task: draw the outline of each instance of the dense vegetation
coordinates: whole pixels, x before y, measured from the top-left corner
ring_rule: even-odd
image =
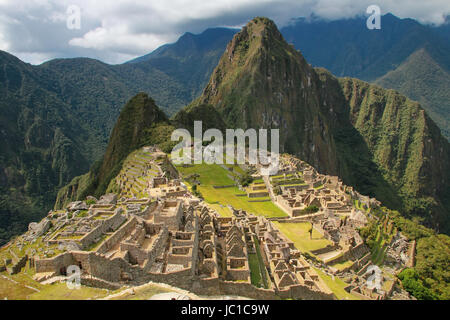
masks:
[[[412,101],[392,90],[387,90],[377,87],[356,79],[344,78],[340,80],[344,95],[350,106],[349,116],[353,125],[363,139],[373,162],[380,175],[390,188],[374,188],[370,194],[374,194],[377,198],[392,208],[399,209],[410,217],[419,217],[423,223],[442,232],[450,232],[448,191],[450,187],[450,145],[418,103]],[[400,201],[396,203],[390,199],[395,194]],[[374,181],[368,181],[369,186]],[[358,165],[354,170],[359,171]]]
[[[72,114],[68,105],[48,90],[41,87],[39,78],[31,67],[12,56],[0,51],[0,192],[0,245],[5,243],[14,235],[26,230],[28,223],[39,220],[50,208],[58,189],[70,181],[72,177],[87,171],[89,167],[86,150],[81,147],[87,135],[86,127]]]
[[[432,230],[421,225],[415,221],[404,217],[397,211],[393,211],[384,207],[380,209],[371,212],[378,218],[370,221],[369,225],[360,230],[361,235],[374,253],[383,252],[383,243],[390,242],[393,236],[398,230],[410,240],[416,240],[415,264],[413,268],[405,268],[398,276],[404,288],[418,299],[439,299],[446,300],[450,299],[450,273],[448,269],[450,261],[450,238],[446,235],[436,233]],[[393,222],[390,226],[382,221],[387,222]]]
[[[426,108],[427,112],[441,129],[444,136],[450,139],[450,119],[449,115],[450,87],[450,68],[445,68],[437,63],[428,52],[430,48],[422,48],[413,53],[410,57],[397,68],[377,80],[376,83],[384,87],[395,89],[414,100],[418,101]]]
[[[157,145],[163,150],[167,152],[171,150],[173,145],[170,139],[170,134],[174,129],[165,115],[156,105],[152,98],[150,98],[147,94],[141,93],[131,99],[125,106],[122,111],[112,132],[108,146],[102,160],[97,162],[88,173],[83,176],[74,178],[71,183],[60,190],[55,207],[60,208],[70,201],[77,199],[83,199],[90,194],[98,197],[104,194],[111,180],[120,172],[123,163],[127,156],[133,151],[145,145]]]
[[[250,172],[249,171],[245,171],[239,178],[239,183],[244,187],[246,187],[250,185],[253,181],[253,177],[252,177]]]

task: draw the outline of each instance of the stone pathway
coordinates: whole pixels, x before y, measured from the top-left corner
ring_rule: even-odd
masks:
[[[57,276],[50,278],[40,283],[45,285],[52,284],[58,282],[63,282],[67,280],[67,277],[65,276]]]
[[[196,295],[195,294],[185,290],[163,283],[156,283],[151,281],[145,284],[127,289],[115,294],[110,295],[99,300],[109,300],[115,298],[119,298],[124,295],[127,294],[132,294],[133,292],[134,291],[145,288],[147,286],[154,285],[173,291],[172,293],[180,294],[188,297],[189,299],[194,300],[199,300],[200,298]]]
[[[179,293],[171,292],[169,293],[165,293],[157,294],[153,296],[149,299],[147,300],[192,300],[187,296]]]

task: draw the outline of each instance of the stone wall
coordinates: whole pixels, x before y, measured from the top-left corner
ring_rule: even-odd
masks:
[[[127,219],[122,214],[120,209],[115,211],[114,215],[107,219],[103,221],[100,225],[80,239],[79,241],[83,249],[87,248],[92,244],[105,233],[109,230],[115,230]]]
[[[249,283],[238,282],[226,281],[219,281],[220,294],[239,296],[243,296],[248,297],[253,299],[264,300],[270,300],[279,299],[274,290],[258,288],[255,287]]]
[[[130,232],[135,228],[137,222],[136,218],[133,218],[127,222],[115,232],[114,231],[113,235],[101,244],[101,245],[96,251],[100,253],[106,253],[128,234]]]
[[[150,268],[153,263],[156,259],[163,249],[164,251],[168,236],[168,228],[164,227],[160,229],[159,233],[155,236],[156,238],[153,243],[151,248],[147,251],[140,248],[135,245],[137,244],[122,242],[120,245],[122,251],[128,251],[130,256],[137,263],[141,265],[146,261],[145,267],[145,271]]]
[[[148,256],[149,261],[148,268],[151,266],[158,256],[164,249],[165,251],[166,244],[168,240],[169,234],[167,227],[162,227],[157,236],[157,238],[154,242]]]
[[[416,240],[413,240],[411,246],[409,250],[409,256],[408,267],[413,268],[415,264],[415,258],[416,244]]]
[[[121,271],[127,267],[128,263],[122,259],[118,258],[111,260],[108,259],[96,252],[91,252],[73,251],[72,254],[74,261],[74,265],[81,265],[82,273],[86,272],[88,274],[94,277],[113,282],[119,282],[120,280]]]
[[[59,275],[59,270],[64,267],[75,264],[75,262],[71,253],[69,252],[65,252],[53,258],[43,259],[36,259],[35,262],[35,269],[36,273],[47,272],[54,272]]]
[[[366,253],[370,251],[367,248],[364,243],[360,243],[362,244],[357,245],[354,247],[344,251],[343,252],[342,254],[325,262],[326,264],[331,265],[349,260],[353,260],[354,261],[359,259]],[[312,252],[315,254],[317,253]]]
[[[186,290],[190,290],[192,285],[191,268],[183,269],[183,270],[165,273],[148,273],[146,277],[142,280],[147,282],[149,281],[165,283],[173,286],[181,288]]]
[[[12,275],[19,273],[23,267],[25,267],[28,258],[27,254],[19,259],[10,267],[7,267],[8,273]],[[12,254],[12,251],[11,252]]]
[[[332,251],[338,250],[340,248],[336,245],[327,245],[326,247],[314,250],[311,251],[312,254],[317,255],[318,255]]]
[[[82,276],[81,279],[81,284],[87,286],[91,287],[100,288],[111,290],[116,290],[121,288],[121,284],[117,283],[110,282],[105,280],[89,276]]]
[[[191,272],[193,276],[194,274],[197,269],[198,256],[199,244],[200,239],[199,241],[200,233],[199,235],[200,224],[198,216],[195,216],[194,227],[195,232],[194,239],[193,249],[192,262],[192,268]]]

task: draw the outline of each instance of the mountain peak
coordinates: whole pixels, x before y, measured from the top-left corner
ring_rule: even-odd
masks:
[[[283,37],[274,22],[268,18],[264,17],[257,17],[253,19],[245,26],[242,29],[238,34],[237,40],[245,41],[249,41],[258,40],[262,44],[268,44],[275,40],[284,41]]]
[[[328,130],[328,120],[320,114],[327,113],[329,108],[320,101],[320,89],[318,85],[319,80],[314,70],[297,50],[286,42],[273,21],[258,17],[249,22],[230,42],[203,93],[192,105],[211,105],[222,115],[224,123],[230,128],[253,128],[280,129],[280,146],[281,152],[295,153],[299,150],[315,150],[310,153],[305,152],[299,155],[320,169],[326,168],[330,172],[336,172],[335,152],[332,148],[333,143]],[[324,134],[314,134],[320,130]]]
[[[254,27],[257,29],[261,30],[278,31],[278,29],[275,23],[270,19],[266,17],[257,17],[253,19],[246,25],[247,28]]]
[[[300,53],[287,43],[273,21],[264,17],[257,17],[252,20],[237,33],[229,43],[218,67],[219,71],[230,68],[253,67],[261,63],[265,64],[266,59],[277,60],[280,58],[294,58],[304,60]]]

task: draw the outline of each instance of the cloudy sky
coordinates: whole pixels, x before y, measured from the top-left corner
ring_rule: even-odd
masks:
[[[241,26],[255,16],[269,16],[280,26],[286,25],[293,18],[314,15],[330,20],[364,15],[367,7],[373,4],[379,5],[382,14],[390,12],[402,18],[413,18],[425,24],[441,24],[446,16],[450,14],[450,0],[444,0],[215,0],[43,0],[0,0],[0,50],[8,51],[29,63],[38,64],[53,58],[76,57],[82,56],[96,58],[109,63],[120,63],[150,52],[163,44],[176,41],[179,36],[186,32],[199,33],[208,27],[223,26]],[[77,23],[77,9],[80,9],[79,29]]]

